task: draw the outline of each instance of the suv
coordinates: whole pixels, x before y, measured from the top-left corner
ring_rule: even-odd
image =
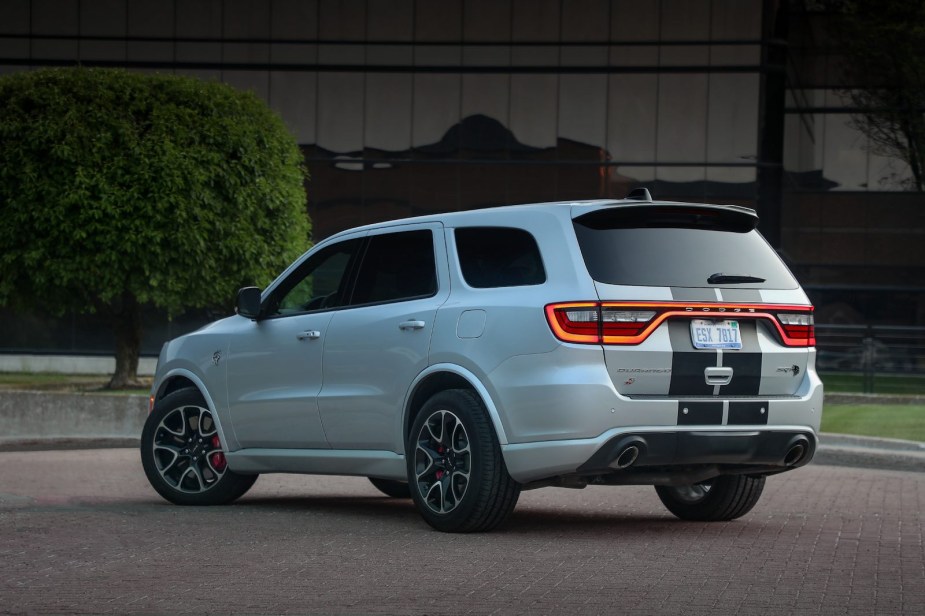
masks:
[[[163,345],[140,447],[144,470],[153,487],[170,502],[189,505],[225,504],[244,494],[262,472],[364,475],[385,495],[412,498],[424,519],[439,531],[486,531],[502,523],[514,507],[521,490],[547,486],[654,485],[661,502],[676,516],[690,520],[729,520],[746,514],[758,501],[767,476],[807,464],[815,453],[824,392],[815,370],[813,308],[792,274],[756,230],[756,212],[740,206],[653,202],[645,190],[624,200],[534,204],[436,215],[377,224],[342,232],[315,245],[263,291],[248,287],[238,293],[236,314]]]

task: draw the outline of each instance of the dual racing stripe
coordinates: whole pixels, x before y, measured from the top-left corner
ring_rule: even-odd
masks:
[[[739,320],[739,327],[742,344],[742,350],[717,350],[695,349],[691,341],[690,321],[686,319],[673,319],[668,322],[669,336],[672,349],[672,364],[668,395],[673,397],[694,396],[758,396],[761,383],[762,361],[763,356],[759,343],[757,333],[757,323],[750,319]],[[730,367],[733,371],[733,378],[729,384],[720,386],[708,384],[705,378],[705,370],[711,367]]]

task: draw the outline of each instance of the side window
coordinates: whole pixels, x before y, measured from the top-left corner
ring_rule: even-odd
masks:
[[[359,238],[335,244],[313,255],[296,271],[286,279],[274,293],[267,310],[268,317],[300,313],[343,306],[350,263],[361,241]]]
[[[428,230],[417,230],[371,236],[359,271],[350,305],[356,305],[394,301],[433,296],[437,290],[436,270],[432,232]]]
[[[472,227],[455,229],[455,237],[458,256],[463,276],[468,285],[475,288],[492,288],[543,284],[547,279],[536,241],[530,233],[522,229],[501,227]]]

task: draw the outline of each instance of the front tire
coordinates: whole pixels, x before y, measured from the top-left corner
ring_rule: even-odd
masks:
[[[199,391],[191,387],[173,392],[159,400],[145,422],[141,439],[141,460],[146,475],[153,488],[168,501],[180,505],[219,505],[231,502],[243,495],[257,479],[257,475],[242,475],[229,470],[213,416]]]
[[[749,512],[757,503],[763,491],[765,480],[764,476],[728,475],[717,477],[708,481],[696,484],[681,486],[655,486],[659,498],[669,511],[680,519],[694,521],[726,521],[738,518]]]
[[[425,403],[413,423],[406,452],[409,482],[412,497],[422,517],[435,529],[446,532],[474,532],[491,530],[501,524],[515,507],[521,487],[508,473],[495,432],[480,398],[469,390],[456,389],[437,393]]]

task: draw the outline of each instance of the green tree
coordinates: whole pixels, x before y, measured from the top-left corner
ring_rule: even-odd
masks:
[[[175,315],[188,308],[228,304],[239,286],[266,283],[308,245],[310,222],[306,214],[304,182],[307,177],[300,151],[278,116],[255,96],[218,83],[166,75],[148,75],[108,69],[62,68],[17,73],[0,77],[0,303],[20,309],[39,307],[59,315],[69,311],[101,313],[111,322],[116,340],[116,369],[109,386],[116,389],[135,383],[142,330],[141,305],[150,304]]]
[[[844,79],[851,87],[842,91],[844,96],[858,111],[853,116],[854,125],[870,139],[872,152],[900,159],[909,165],[912,176],[911,187],[919,191],[925,190],[925,0],[848,0],[833,3],[840,12],[833,32],[837,46],[844,55]]]

